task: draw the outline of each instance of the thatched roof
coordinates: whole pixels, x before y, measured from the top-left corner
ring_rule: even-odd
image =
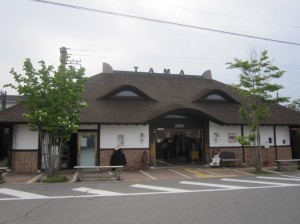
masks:
[[[156,119],[169,114],[176,114],[183,112],[191,113],[211,120],[221,124],[231,125],[244,123],[239,116],[239,108],[248,106],[245,100],[236,93],[227,85],[205,76],[178,75],[162,74],[154,74],[135,72],[131,72],[114,71],[96,75],[89,78],[86,84],[86,91],[83,96],[88,106],[82,113],[81,119],[83,123],[118,124],[148,124]],[[279,125],[300,126],[300,113],[276,104],[269,104],[272,114],[271,118],[262,122],[262,124],[271,125]],[[0,122],[26,122],[26,119],[22,116],[24,109],[21,105],[17,105],[0,113]],[[139,98],[129,97],[118,98],[112,96],[123,90],[131,90],[141,97]],[[205,97],[215,93],[225,97],[228,101],[223,102],[219,101],[212,102],[205,100]]]

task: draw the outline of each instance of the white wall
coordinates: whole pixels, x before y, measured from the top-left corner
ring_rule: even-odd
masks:
[[[13,149],[18,150],[37,150],[38,148],[38,132],[34,131],[30,131],[27,126],[28,125],[22,124],[17,124],[19,125],[14,125],[13,142]]]
[[[260,134],[260,138],[261,146],[273,146],[275,145],[275,141],[274,136],[273,126],[260,126],[260,130],[259,128]],[[269,140],[270,138],[271,142],[269,144]]]
[[[123,135],[124,137],[124,144],[121,148],[148,148],[149,146],[149,126],[147,125],[101,125],[100,132],[100,148],[116,148],[114,147],[118,145],[118,135]],[[141,134],[142,132],[144,137],[143,136],[143,141],[141,141]]]
[[[241,136],[241,127],[239,126],[221,126],[215,123],[210,121],[209,124],[209,132],[210,146],[213,147],[231,147],[240,146],[240,145],[237,141],[235,142],[230,142],[229,139],[229,135],[235,134],[237,136]]]
[[[289,127],[287,126],[276,126],[276,137],[277,145],[279,146],[290,145],[290,136]]]
[[[233,143],[229,143],[228,136],[228,134],[232,133],[236,133],[236,136],[241,136],[241,126],[221,126],[215,123],[210,121],[209,126],[210,147],[221,147],[240,146],[239,142]],[[260,126],[261,144],[263,146],[274,146],[275,144],[273,126]],[[290,138],[289,127],[287,126],[276,126],[276,145],[279,146],[290,145]],[[244,125],[244,135],[248,135],[250,132],[248,127]],[[269,142],[269,138],[271,138],[271,143],[267,143]]]

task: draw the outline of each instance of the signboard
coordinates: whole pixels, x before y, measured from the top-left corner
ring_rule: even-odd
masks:
[[[184,124],[175,124],[175,128],[179,128],[177,129],[181,128],[184,128]]]

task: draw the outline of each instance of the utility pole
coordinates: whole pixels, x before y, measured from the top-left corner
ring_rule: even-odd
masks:
[[[72,66],[74,67],[79,66],[80,69],[81,67],[81,60],[79,60],[71,59],[72,54],[70,54],[69,55],[68,50],[70,50],[70,48],[62,47],[60,49],[60,54],[62,55],[66,55],[67,57],[67,64]]]
[[[5,110],[6,108],[7,96],[7,92],[2,90],[0,90],[0,94],[2,95],[1,99],[2,97],[2,105],[1,110]]]

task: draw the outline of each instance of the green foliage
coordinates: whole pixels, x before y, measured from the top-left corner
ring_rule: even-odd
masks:
[[[289,104],[286,106],[289,108],[296,111],[300,112],[300,99],[295,99],[297,100],[294,100]]]
[[[259,125],[259,122],[268,118],[271,116],[270,111],[266,103],[280,103],[285,102],[289,99],[286,97],[273,97],[271,93],[277,92],[279,90],[283,88],[283,86],[273,83],[272,84],[272,80],[279,78],[285,73],[277,67],[272,65],[271,61],[269,61],[268,53],[265,49],[258,57],[255,50],[249,60],[234,59],[234,62],[228,62],[227,64],[229,69],[240,69],[241,72],[240,77],[240,83],[230,85],[248,101],[248,108],[240,108],[240,114],[243,120],[247,122],[251,131],[256,131]]]
[[[282,103],[288,101],[288,97],[273,97],[272,93],[276,92],[284,87],[278,84],[272,83],[272,79],[279,79],[285,72],[281,70],[276,66],[273,65],[269,59],[267,50],[265,50],[258,56],[254,50],[249,60],[234,59],[234,62],[228,62],[227,65],[229,65],[228,69],[238,69],[241,71],[240,78],[240,82],[237,84],[232,84],[231,87],[247,100],[248,104],[246,108],[240,108],[240,116],[248,125],[251,134],[247,136],[241,136],[237,138],[239,143],[243,145],[252,145],[256,150],[256,159],[258,170],[259,172],[261,168],[260,141],[259,126],[262,120],[268,119],[271,115],[270,111],[268,107],[268,103]]]
[[[233,62],[228,62],[227,64],[229,69],[240,69],[241,72],[240,77],[240,84],[232,84],[231,86],[256,106],[259,102],[267,102],[280,103],[287,102],[288,98],[286,97],[274,97],[270,94],[278,91],[284,87],[281,85],[270,82],[274,79],[278,79],[286,72],[281,70],[276,66],[272,65],[271,61],[270,61],[268,56],[268,52],[266,50],[261,53],[259,58],[254,50],[250,59],[245,61],[240,59],[235,58]]]
[[[237,136],[237,140],[241,145],[250,146],[252,145],[256,138],[257,137],[253,134],[250,134],[246,136]]]
[[[63,54],[60,61],[61,63],[56,72],[52,66],[46,66],[44,61],[39,62],[41,68],[38,70],[34,69],[30,59],[26,59],[24,63],[23,69],[25,73],[24,75],[19,74],[12,69],[11,74],[13,75],[17,85],[11,84],[7,85],[17,90],[20,95],[24,95],[27,99],[22,102],[26,108],[26,113],[24,114],[28,119],[30,121],[29,126],[32,130],[39,130],[42,128],[48,133],[50,133],[56,137],[61,138],[66,140],[70,138],[71,134],[76,132],[80,121],[80,115],[81,111],[86,105],[82,100],[81,96],[84,89],[83,85],[86,80],[84,76],[84,69],[82,68],[76,71],[74,67],[67,67],[67,57]]]
[[[80,122],[80,115],[83,108],[86,107],[86,103],[82,101],[82,94],[84,91],[84,84],[86,80],[84,76],[84,67],[77,70],[72,66],[67,67],[67,55],[62,53],[60,60],[60,64],[56,72],[53,66],[46,66],[45,61],[39,61],[40,69],[36,70],[31,63],[30,59],[26,59],[23,66],[24,74],[19,74],[12,68],[11,73],[16,81],[17,85],[10,84],[6,85],[11,87],[17,90],[19,94],[27,98],[22,102],[27,110],[24,115],[29,121],[28,125],[31,130],[40,132],[40,140],[46,168],[50,175],[54,174],[59,163],[61,148],[64,142],[70,138],[72,134],[76,132]]]
[[[63,182],[67,182],[68,180],[65,176],[61,176],[57,174],[49,176],[47,176],[47,178],[42,181],[45,183],[56,183]]]

